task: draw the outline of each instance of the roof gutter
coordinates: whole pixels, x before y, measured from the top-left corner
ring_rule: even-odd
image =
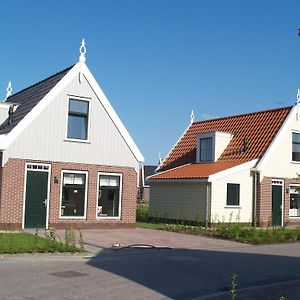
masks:
[[[164,183],[206,183],[208,182],[208,178],[188,178],[170,179],[152,179],[147,177],[147,180],[151,183],[157,183],[155,182]]]

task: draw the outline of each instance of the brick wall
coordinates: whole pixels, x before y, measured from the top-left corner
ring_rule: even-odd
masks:
[[[136,191],[137,175],[134,168],[126,167],[118,167],[56,162],[51,162],[29,161],[14,159],[10,159],[5,165],[2,170],[2,183],[0,209],[0,228],[5,229],[17,229],[21,228],[22,224],[24,188],[25,162],[46,163],[51,164],[50,196],[49,197],[49,227],[64,228],[70,226],[77,228],[107,228],[130,227],[134,227],[135,223],[136,203]],[[61,187],[61,170],[65,170],[88,171],[87,210],[86,219],[63,219],[59,218]],[[97,188],[98,172],[118,173],[122,173],[122,207],[120,220],[96,219]],[[59,182],[54,184],[54,177],[58,178]]]
[[[283,190],[284,195],[283,206],[284,210],[283,217],[283,223],[286,227],[286,225],[293,225],[300,224],[300,220],[298,219],[289,218],[290,199],[290,195],[287,191],[291,184],[299,184],[299,180],[295,179],[287,178],[281,178],[275,177],[277,178],[264,177],[259,185],[258,189],[259,193],[257,199],[257,218],[259,222],[259,226],[264,227],[272,224],[272,179],[278,179],[284,181]]]

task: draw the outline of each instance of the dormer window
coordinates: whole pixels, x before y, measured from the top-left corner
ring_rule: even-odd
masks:
[[[199,148],[200,153],[199,154],[200,162],[210,162],[212,161],[213,153],[212,154],[213,148],[213,141],[212,137],[207,137],[209,138],[200,138],[199,143]]]
[[[215,132],[203,132],[196,135],[197,142],[196,163],[208,163],[217,161],[220,156],[223,152],[229,143],[233,136],[231,133],[214,131]]]
[[[69,99],[68,116],[68,121],[67,138],[70,139],[81,140],[85,141],[88,140],[88,134],[89,112],[89,101],[83,100],[73,99]]]

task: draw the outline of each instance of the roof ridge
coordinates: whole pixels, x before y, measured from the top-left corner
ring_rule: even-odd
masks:
[[[72,65],[50,76],[25,88],[21,90],[16,93],[13,94],[7,98],[4,102],[10,102],[8,101],[11,97],[12,98],[17,95],[31,88],[48,80],[69,70],[74,67],[75,64]]]
[[[283,107],[271,109],[268,109],[260,111],[253,112],[240,114],[227,116],[218,118],[214,118],[206,120],[198,121],[193,122],[192,124],[196,124],[209,122],[219,120],[223,120],[233,118],[242,117],[250,115],[254,115],[263,113],[279,111],[280,110],[288,109],[292,109],[293,106],[287,106]]]

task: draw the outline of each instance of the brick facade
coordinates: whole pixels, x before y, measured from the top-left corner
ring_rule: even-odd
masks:
[[[284,210],[283,217],[283,225],[285,226],[300,225],[300,218],[293,218],[289,217],[290,201],[290,195],[289,191],[290,185],[295,184],[299,184],[299,180],[295,179],[287,178],[281,178],[275,177],[277,178],[264,177],[262,181],[258,184],[257,205],[257,218],[259,226],[266,227],[272,224],[272,180],[283,180],[283,196],[284,194],[283,205]]]
[[[136,203],[136,195],[137,175],[134,168],[126,167],[118,167],[84,164],[40,161],[36,161],[16,159],[10,159],[4,166],[1,171],[2,178],[1,183],[0,216],[0,229],[18,229],[22,228],[23,205],[24,199],[25,163],[40,163],[51,164],[49,206],[48,216],[49,220],[49,227],[60,228],[72,227],[77,228],[118,228],[120,227],[127,228],[135,226]],[[87,200],[87,206],[86,219],[65,219],[59,218],[61,187],[61,170],[88,171]],[[96,212],[97,189],[98,172],[117,173],[122,174],[121,216],[120,220],[112,219],[96,219]],[[58,183],[54,183],[54,177],[58,177]]]

